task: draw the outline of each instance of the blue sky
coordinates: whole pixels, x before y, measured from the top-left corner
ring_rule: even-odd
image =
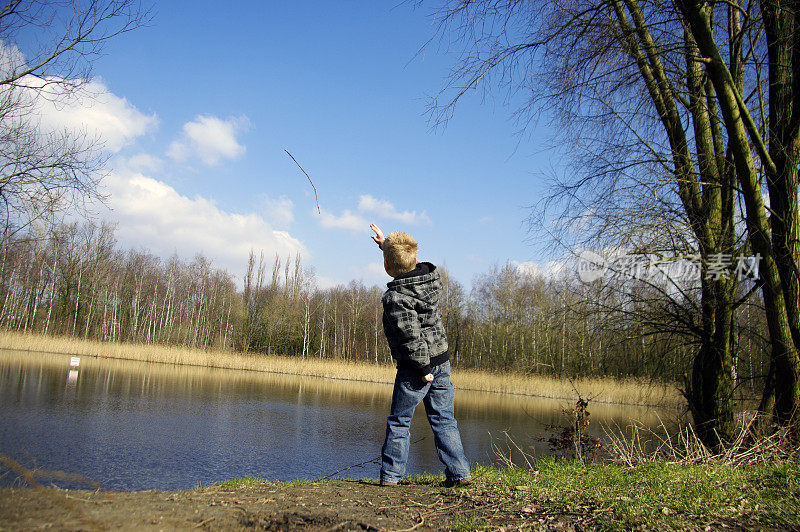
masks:
[[[442,87],[453,56],[435,44],[416,54],[435,33],[428,7],[417,8],[395,1],[243,2],[172,1],[156,3],[151,24],[110,41],[93,67],[94,89],[102,96],[75,114],[106,137],[113,170],[104,183],[110,199],[102,215],[119,223],[118,240],[123,247],[145,248],[165,257],[175,252],[188,260],[198,251],[238,276],[243,273],[250,247],[269,256],[300,252],[322,287],[361,278],[367,284],[387,282],[378,250],[369,238],[368,223],[375,222],[386,232],[404,229],[420,241],[420,259],[446,265],[456,278],[468,286],[475,275],[507,261],[545,263],[542,247],[528,241],[525,220],[548,187],[541,176],[557,159],[547,148],[552,139],[543,125],[520,138],[501,90],[485,102],[477,92],[465,97],[447,127],[433,130],[426,114],[427,99]],[[283,150],[288,149],[314,180],[322,213],[318,213],[311,184]]]

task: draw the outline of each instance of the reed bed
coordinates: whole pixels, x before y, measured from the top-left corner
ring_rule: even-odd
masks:
[[[667,407],[676,407],[682,404],[682,398],[677,387],[659,383],[653,383],[637,379],[616,379],[611,377],[597,378],[561,379],[555,377],[531,374],[513,373],[496,373],[472,370],[454,370],[452,381],[457,388],[520,395],[575,401],[579,396],[595,403],[610,403],[632,405]]]
[[[0,349],[42,352],[103,358],[132,360],[144,362],[307,376],[376,383],[393,383],[396,369],[389,365],[357,363],[333,359],[305,358],[243,353],[221,350],[190,349],[186,347],[149,344],[111,343],[65,337],[1,331],[0,336]],[[453,370],[452,381],[458,389],[558,399],[574,399],[579,395],[594,402],[669,407],[681,404],[680,395],[675,387],[636,380],[623,380],[608,378],[591,378],[572,380],[562,380],[547,376],[506,373],[501,374],[472,370]]]

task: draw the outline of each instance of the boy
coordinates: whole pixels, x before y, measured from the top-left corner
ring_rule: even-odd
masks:
[[[442,291],[440,274],[434,265],[428,262],[416,263],[417,243],[406,233],[394,232],[385,237],[376,225],[369,226],[375,233],[372,238],[384,252],[384,269],[393,278],[382,298],[384,331],[393,357],[398,364],[390,414],[387,420],[386,438],[382,449],[381,486],[395,486],[404,475],[409,449],[410,423],[417,405],[422,401],[432,429],[439,458],[445,466],[445,486],[466,485],[471,482],[469,464],[465,456],[454,413],[454,390],[450,380],[450,366],[447,341],[438,304]]]

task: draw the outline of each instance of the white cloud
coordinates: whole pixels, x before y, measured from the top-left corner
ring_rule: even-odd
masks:
[[[205,165],[212,166],[217,164],[223,159],[235,159],[245,154],[245,148],[237,139],[237,135],[249,129],[249,120],[243,116],[224,120],[210,115],[199,115],[191,122],[184,124],[181,139],[174,141],[167,152],[168,156],[179,161],[183,161],[191,157],[198,157]]]
[[[346,209],[338,216],[323,209],[320,213],[320,224],[323,228],[332,229],[344,229],[360,233],[369,232],[369,222],[361,213],[368,213],[384,219],[390,219],[413,225],[421,223],[431,223],[430,219],[424,212],[419,214],[415,211],[399,211],[390,201],[377,199],[370,195],[360,195],[357,212]]]
[[[391,280],[383,266],[383,262],[371,262],[363,266],[353,266],[349,268],[353,279],[357,279],[369,286],[376,285],[383,286]]]
[[[263,208],[263,212],[267,219],[278,225],[290,225],[294,220],[294,214],[293,210],[294,206],[292,200],[284,196],[274,199],[264,195],[262,199]]]
[[[473,254],[469,254],[465,257],[469,263],[483,265],[489,264],[486,258],[485,257]]]
[[[213,260],[215,266],[224,268],[235,274],[241,274],[245,269],[250,250],[263,251],[268,256],[276,254],[283,256],[300,254],[307,259],[309,255],[303,244],[287,232],[274,229],[263,217],[255,213],[235,213],[222,210],[210,199],[199,196],[192,198],[183,195],[167,184],[137,172],[122,170],[112,174],[104,181],[110,192],[109,206],[112,210],[107,217],[119,223],[117,237],[127,247],[143,247],[165,258],[175,252],[182,258],[191,259],[197,253],[202,253]]]
[[[84,131],[91,136],[97,136],[103,143],[105,149],[116,152],[156,126],[158,122],[156,114],[146,115],[139,111],[125,99],[112,94],[103,83],[95,80],[87,82],[73,93],[64,93],[64,88],[59,85],[52,85],[47,90],[49,96],[36,98],[36,105],[41,119],[40,126],[48,130],[61,130],[65,128],[72,131]]]
[[[343,281],[334,279],[330,277],[320,276],[315,276],[314,278],[316,287],[322,290],[326,290],[340,286],[346,285],[347,283]]]
[[[563,277],[569,271],[567,261],[549,261],[542,265],[534,261],[519,262],[513,260],[508,263],[512,266],[521,274],[533,277],[542,277],[546,279],[554,279]]]
[[[415,211],[398,211],[394,205],[387,200],[380,200],[375,198],[370,195],[360,195],[358,209],[363,212],[373,213],[387,219],[397,220],[407,224],[431,223],[430,219],[425,212],[419,214]]]
[[[483,216],[477,220],[479,224],[485,224],[489,223],[493,221],[493,217],[491,216]]]
[[[366,270],[370,275],[372,277],[374,277],[380,280],[388,280],[388,275],[385,270],[383,262],[372,262],[367,265]]]
[[[20,71],[25,66],[26,62],[24,55],[16,45],[7,46],[0,38],[0,75],[3,79],[7,79],[13,74]]]
[[[337,216],[324,210],[320,210],[320,225],[325,228],[332,229],[345,229],[357,232],[369,232],[369,222],[359,215],[349,210],[344,210],[341,215]]]
[[[154,172],[163,168],[163,160],[159,158],[146,153],[140,153],[130,157],[121,159],[116,166],[118,167],[122,166],[130,170],[139,172],[144,171]]]
[[[124,98],[118,97],[100,80],[68,79],[52,76],[44,78],[27,75],[17,80],[15,84],[0,87],[0,96],[14,103],[8,108],[12,111],[4,118],[34,121],[38,130],[43,133],[58,132],[66,130],[74,135],[86,135],[88,141],[99,140],[107,151],[117,152],[135,139],[156,127],[159,118],[154,114],[144,114]],[[0,40],[0,76],[5,78],[27,67],[25,58],[16,46],[7,46]]]

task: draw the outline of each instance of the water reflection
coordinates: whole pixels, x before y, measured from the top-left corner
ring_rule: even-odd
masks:
[[[81,357],[79,369],[70,366],[69,356],[7,351],[0,351],[0,453],[14,457],[27,466],[79,474],[102,482],[107,487],[117,489],[181,489],[246,475],[282,480],[319,477],[378,456],[391,397],[392,385],[184,366],[174,366]],[[476,392],[459,391],[456,398],[456,413],[468,458],[474,462],[492,462],[491,437],[501,438],[506,430],[520,446],[546,452],[546,444],[536,441],[548,424],[563,424],[561,410],[568,402]],[[425,439],[411,448],[408,473],[441,470],[422,406],[412,422],[412,440]],[[603,423],[625,424],[632,418],[654,426],[665,412],[626,406],[592,404],[593,432],[601,437]],[[378,477],[377,465],[346,471],[349,477]],[[0,483],[13,483],[11,474],[4,474]]]

